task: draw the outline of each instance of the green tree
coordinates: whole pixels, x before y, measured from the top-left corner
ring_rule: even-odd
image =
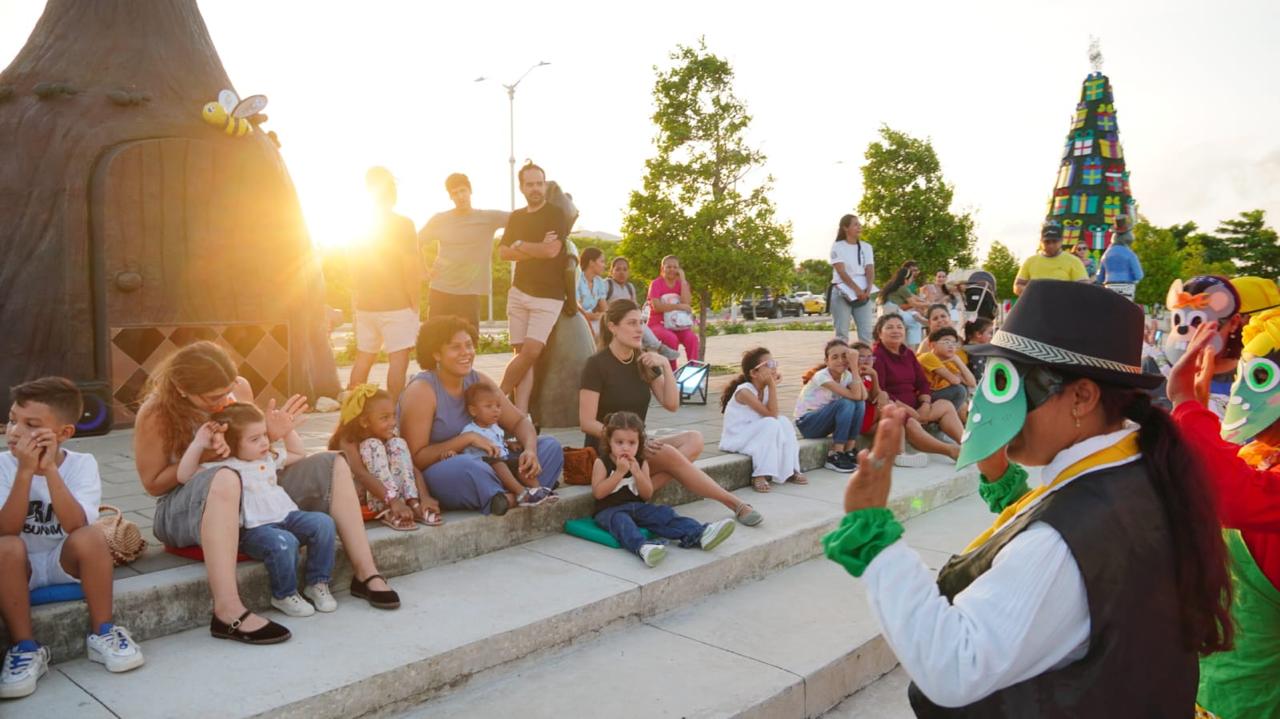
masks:
[[[995,277],[997,285],[997,294],[1000,299],[1009,299],[1014,297],[1013,288],[1016,277],[1020,267],[1020,261],[1007,246],[997,240],[991,246],[982,265],[983,269]]]
[[[865,227],[864,237],[875,248],[877,272],[880,281],[886,281],[904,261],[915,260],[926,275],[940,269],[975,264],[973,221],[969,213],[952,213],[953,188],[943,179],[940,162],[929,140],[916,138],[882,125],[880,131],[881,140],[871,142],[865,154],[867,162],[862,168],[864,191],[858,210]]]
[[[698,298],[703,329],[713,300],[721,305],[759,285],[783,285],[792,271],[790,224],[776,222],[774,207],[768,196],[773,180],[767,176],[753,185],[746,184],[747,175],[763,166],[765,155],[747,146],[744,136],[752,118],[732,89],[733,70],[727,61],[707,51],[704,39],[695,47],[680,45],[670,56],[674,66],[665,70],[655,67],[657,77],[654,87],[657,156],[647,160],[642,189],[632,192],[624,222],[621,249],[643,278],[656,271],[663,255],[677,255]]]
[[[807,290],[816,294],[823,294],[830,283],[832,275],[832,270],[829,261],[821,259],[808,259],[800,262],[793,274],[791,285],[793,290]]]
[[[1275,230],[1265,224],[1265,210],[1258,209],[1239,213],[1239,218],[1222,221],[1214,233],[1222,245],[1210,253],[1210,261],[1232,260],[1237,270],[1236,274],[1275,278],[1280,272],[1280,239]]]
[[[1228,260],[1213,262],[1208,261],[1207,243],[1218,242],[1211,236],[1198,233],[1186,237],[1179,251],[1181,277],[1185,279],[1196,276],[1213,274],[1230,277],[1234,275],[1236,270],[1233,264]]]
[[[1176,235],[1168,228],[1158,228],[1143,220],[1134,227],[1134,242],[1132,247],[1144,270],[1144,279],[1137,284],[1135,301],[1141,305],[1164,304],[1169,287],[1175,279],[1184,277],[1182,256],[1178,251]]]

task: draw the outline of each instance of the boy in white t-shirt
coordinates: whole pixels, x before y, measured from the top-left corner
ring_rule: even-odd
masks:
[[[113,562],[103,532],[95,526],[102,485],[94,456],[62,449],[61,444],[72,437],[82,410],[83,399],[75,384],[63,377],[46,377],[13,387],[6,431],[7,452],[0,454],[0,609],[12,643],[0,668],[0,698],[18,698],[34,693],[38,679],[48,670],[49,650],[33,641],[29,591],[54,584],[81,583],[93,631],[85,640],[89,660],[105,664],[110,672],[124,672],[143,665],[142,652],[126,630],[112,623]]]

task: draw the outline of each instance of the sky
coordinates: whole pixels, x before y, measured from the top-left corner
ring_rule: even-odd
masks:
[[[370,165],[385,165],[400,179],[400,210],[421,226],[433,213],[451,208],[442,181],[452,171],[471,176],[475,206],[508,209],[508,97],[503,88],[541,60],[552,63],[527,75],[515,96],[515,158],[533,158],[574,197],[581,214],[576,229],[618,233],[631,191],[640,186],[645,160],[653,155],[652,93],[655,66],[667,67],[672,49],[705,38],[709,50],[729,60],[736,73],[735,90],[753,117],[747,139],[764,153],[779,219],[793,224],[795,259],[826,257],[840,216],[857,208],[864,152],[882,124],[931,140],[955,194],[954,210],[974,213],[980,253],[999,240],[1021,257],[1033,253],[1081,82],[1089,71],[1089,37],[1098,36],[1115,93],[1118,122],[1139,210],[1158,226],[1193,221],[1207,229],[1245,209],[1264,208],[1274,223],[1280,211],[1280,42],[1280,4],[1259,1],[1027,2],[682,2],[609,3],[547,0],[541,3],[288,0],[203,0],[199,5],[236,92],[269,96],[267,126],[278,133],[313,239],[320,246],[341,245],[358,235],[363,218],[363,174]],[[0,63],[9,64],[43,9],[43,0],[0,0]]]

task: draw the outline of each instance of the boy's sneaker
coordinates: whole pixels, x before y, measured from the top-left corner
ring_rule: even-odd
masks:
[[[105,633],[91,634],[86,639],[86,651],[90,661],[104,664],[107,670],[114,673],[125,672],[142,666],[144,658],[139,646],[132,638],[126,629],[120,626],[110,625]]]
[[[704,529],[700,541],[701,548],[708,551],[712,550],[730,536],[734,530],[734,520],[726,518],[710,523]]]
[[[834,451],[827,454],[824,466],[828,470],[840,472],[846,472],[851,471],[857,465],[850,462],[848,453]]]
[[[928,455],[922,452],[916,452],[908,451],[898,455],[894,461],[895,466],[905,468],[921,468],[927,466],[929,463]]]
[[[25,642],[10,647],[3,660],[3,665],[0,669],[0,698],[16,698],[28,696],[35,691],[37,682],[47,671],[50,657],[48,648]],[[23,645],[34,646],[34,648],[19,648]]]
[[[522,507],[531,507],[546,503],[557,502],[559,497],[544,487],[539,486],[535,488],[525,490],[518,499],[518,505]]]
[[[271,605],[287,615],[293,617],[305,617],[312,616],[315,612],[315,608],[296,592],[282,599],[272,597],[271,601]]]
[[[859,465],[857,459],[857,452],[854,450],[849,450],[842,453],[849,466],[849,471],[856,471]]]
[[[666,557],[666,549],[662,544],[652,543],[645,543],[640,547],[639,552],[640,556],[646,565],[651,568],[660,563]]]
[[[327,613],[335,611],[338,605],[329,588],[328,583],[318,583],[306,587],[303,591],[303,595],[318,611]]]

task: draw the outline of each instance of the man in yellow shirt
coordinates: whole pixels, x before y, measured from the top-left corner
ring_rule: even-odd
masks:
[[[1022,265],[1015,281],[1014,290],[1015,295],[1020,295],[1031,280],[1050,279],[1089,282],[1087,273],[1082,262],[1072,254],[1063,252],[1062,231],[1061,225],[1054,221],[1048,221],[1042,226],[1041,247],[1040,253],[1027,258]]]

